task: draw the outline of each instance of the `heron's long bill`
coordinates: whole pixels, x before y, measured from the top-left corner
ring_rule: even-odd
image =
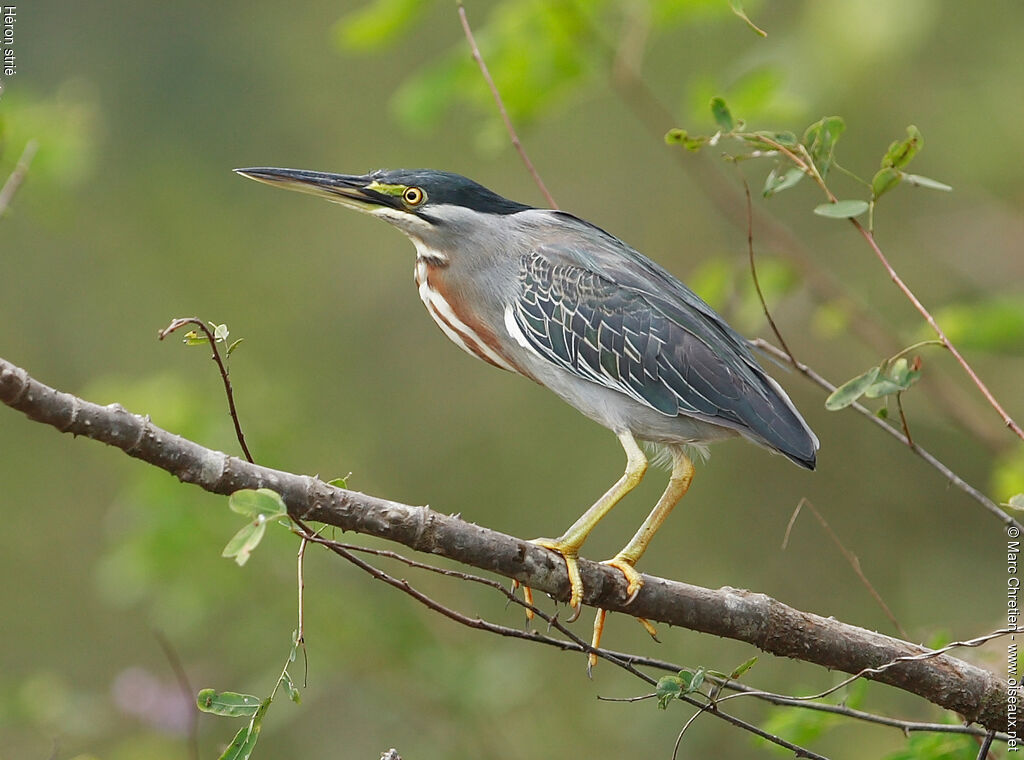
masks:
[[[401,202],[390,186],[380,184],[370,175],[346,175],[304,170],[269,167],[235,168],[236,173],[251,179],[270,185],[318,196],[360,211],[370,211],[383,207],[398,208]]]

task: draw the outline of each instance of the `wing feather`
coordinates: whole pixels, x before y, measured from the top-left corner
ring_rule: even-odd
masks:
[[[545,359],[582,378],[620,392],[668,416],[689,415],[731,427],[764,442],[805,466],[813,466],[817,441],[790,402],[754,360],[744,339],[682,283],[619,240],[605,234],[597,251],[545,244],[520,256],[519,290],[511,305],[511,314],[529,347]]]

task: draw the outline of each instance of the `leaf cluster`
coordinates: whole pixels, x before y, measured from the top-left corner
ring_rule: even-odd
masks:
[[[923,147],[924,141],[919,129],[912,125],[907,128],[907,137],[893,142],[882,156],[880,167],[869,183],[838,164],[836,156],[836,145],[846,129],[845,121],[837,116],[823,117],[806,128],[801,138],[788,131],[747,131],[745,121],[735,118],[723,97],[713,97],[710,102],[710,113],[719,131],[709,135],[693,135],[684,129],[671,129],[664,138],[669,145],[679,145],[690,151],[716,146],[726,139],[738,140],[745,148],[743,153],[728,156],[732,161],[771,157],[775,162],[763,183],[762,194],[767,198],[794,187],[806,177],[811,177],[830,197],[830,202],[820,204],[813,209],[815,214],[829,218],[846,219],[856,217],[872,210],[882,196],[902,182],[918,187],[950,191],[950,186],[924,176],[907,173],[904,169]],[[833,197],[825,182],[833,168],[848,175],[870,191],[868,199],[840,199]]]

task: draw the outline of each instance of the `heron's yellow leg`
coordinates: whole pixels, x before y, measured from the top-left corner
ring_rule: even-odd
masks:
[[[633,600],[642,588],[643,582],[641,575],[633,567],[643,554],[654,535],[677,504],[689,489],[695,470],[692,462],[682,451],[678,451],[675,456],[673,467],[669,482],[663,494],[650,514],[627,545],[611,559],[602,563],[616,568],[622,572],[626,579],[629,597],[627,604]],[[604,616],[601,609],[595,622],[592,646],[598,649],[603,630]],[[656,632],[647,620],[638,619],[653,638]],[[597,660],[591,654],[591,665]]]
[[[592,646],[595,649],[599,648],[607,615],[607,611],[599,608],[595,617],[593,629]],[[657,637],[657,632],[653,625],[646,619],[638,617],[635,619],[644,627],[647,632],[655,641],[660,643]],[[588,663],[587,668],[589,676],[594,666],[597,664],[598,657],[595,653],[591,652],[588,656]]]
[[[583,589],[577,561],[579,550],[589,534],[601,519],[628,493],[639,483],[647,469],[648,463],[645,455],[629,432],[623,432],[618,437],[627,455],[627,461],[625,471],[621,478],[558,539],[535,539],[533,543],[558,553],[565,560],[571,586],[570,605],[575,611],[574,620],[581,606]]]

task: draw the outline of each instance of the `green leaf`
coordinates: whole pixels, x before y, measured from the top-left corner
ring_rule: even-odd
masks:
[[[262,702],[249,724],[238,732],[232,742],[218,760],[247,760],[251,755],[258,740],[262,724],[262,720],[265,715],[270,703],[269,699]]]
[[[909,184],[913,186],[948,192],[953,190],[952,186],[946,184],[920,175],[908,174],[904,174],[903,179]]]
[[[226,354],[229,357],[244,340],[244,338],[239,338],[232,342],[227,349]]]
[[[230,334],[226,324],[214,325],[213,335],[216,342],[225,342]]]
[[[762,133],[784,147],[794,148],[800,143],[794,132],[786,131],[781,132],[770,132]]]
[[[909,125],[907,129],[907,138],[901,141],[895,141],[891,144],[881,162],[881,168],[891,167],[897,169],[903,169],[923,147],[923,137],[915,125]]]
[[[670,130],[665,136],[665,142],[670,145],[683,145],[686,149],[694,152],[698,150],[710,140],[705,136],[699,136],[693,137],[689,136],[686,130],[676,128]]]
[[[780,167],[774,167],[769,174],[766,180],[762,193],[765,198],[769,197],[777,193],[795,186],[806,175],[800,168],[794,167],[784,171],[780,171]]]
[[[702,685],[705,679],[706,669],[702,667],[698,667],[693,671],[684,670],[678,674],[683,686],[683,695],[697,692]]]
[[[723,132],[732,132],[735,126],[733,117],[728,107],[723,98],[715,96],[711,99],[710,106],[713,117],[716,123]]]
[[[862,374],[847,381],[830,394],[825,403],[825,408],[830,411],[836,411],[848,407],[860,398],[868,388],[875,382],[881,370],[876,366]]]
[[[256,696],[231,692],[218,692],[213,689],[208,688],[200,691],[197,696],[197,706],[200,711],[226,717],[245,717],[250,718],[255,715],[261,704],[261,700]]]
[[[833,116],[823,118],[808,127],[804,134],[802,141],[822,177],[826,177],[834,159],[835,145],[845,130],[845,122],[841,117]]]
[[[919,379],[920,375],[919,363],[915,361],[913,365],[904,357],[900,357],[893,362],[891,366],[885,367],[880,371],[878,380],[867,388],[863,395],[868,398],[877,398],[905,391]]]
[[[338,477],[340,478],[335,478],[327,482],[327,484],[338,488],[347,489],[347,479],[343,477]]]
[[[350,13],[337,22],[334,28],[334,35],[337,42],[343,49],[362,52],[378,50],[396,41],[415,24],[421,15],[420,11],[428,5],[420,0],[378,0],[365,4],[357,10]]]
[[[867,398],[875,399],[901,392],[906,389],[899,384],[888,379],[882,378],[870,386],[864,391],[863,395]]]
[[[731,681],[737,679],[747,672],[758,662],[758,656],[754,656],[742,663],[731,671],[728,677]]]
[[[234,738],[219,758],[219,760],[247,760],[251,755],[258,740],[259,730],[253,731],[251,727],[247,725],[241,728],[236,734]]]
[[[826,203],[815,207],[814,213],[820,216],[831,218],[838,218],[842,219],[855,217],[860,215],[867,211],[869,207],[869,203],[862,200],[841,200],[834,203]]]
[[[900,385],[905,389],[909,388],[916,381],[920,374],[919,368],[914,366],[904,357],[899,357],[892,365],[888,372],[888,375],[892,381]]]
[[[1004,506],[1020,511],[1024,511],[1024,493],[1019,493],[1010,497]]]
[[[872,196],[876,200],[891,189],[898,185],[903,177],[901,172],[891,167],[886,167],[881,169],[877,172],[872,180]]]
[[[730,7],[733,13],[741,19],[757,34],[762,37],[767,37],[767,33],[763,30],[754,24],[744,11],[740,0],[729,0]]]
[[[261,516],[267,519],[275,519],[287,514],[287,507],[278,493],[270,489],[262,488],[258,489],[242,489],[231,494],[229,498],[229,507],[232,511],[254,520]]]
[[[204,345],[208,343],[208,339],[205,334],[201,334],[194,330],[191,330],[184,335],[183,342],[188,346],[193,346]]]
[[[235,534],[222,551],[222,558],[233,558],[238,566],[244,566],[250,557],[252,552],[258,545],[264,536],[266,528],[266,522],[262,514],[257,520],[246,524]]]
[[[284,684],[288,693],[290,700],[297,704],[301,704],[301,696],[299,691],[295,685],[289,673],[285,670],[283,673]]]
[[[676,676],[667,676],[660,678],[656,686],[656,693],[659,709],[666,709],[669,703],[674,699],[678,698],[683,692],[684,684],[680,677]]]

